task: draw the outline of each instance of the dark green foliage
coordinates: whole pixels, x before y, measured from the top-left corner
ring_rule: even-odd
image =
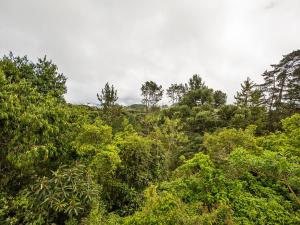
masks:
[[[199,106],[207,104],[209,105],[213,105],[214,107],[218,107],[224,105],[226,102],[226,98],[227,98],[226,94],[219,90],[215,91],[212,89],[207,87],[200,76],[198,75],[193,75],[193,77],[189,79],[189,80],[188,84],[185,84],[185,91],[184,91],[182,96],[178,99],[181,105],[195,106]]]
[[[110,86],[108,83],[106,83],[104,89],[101,90],[101,94],[98,94],[97,92],[97,97],[100,102],[102,107],[105,109],[109,108],[115,105],[115,103],[118,99],[117,94],[117,89],[116,91],[113,85]]]
[[[265,96],[265,102],[268,108],[269,114],[269,128],[273,130],[277,129],[280,125],[278,122],[283,118],[291,115],[296,112],[299,112],[300,108],[300,70],[300,49],[289,54],[284,56],[283,58],[278,64],[272,65],[272,70],[263,72],[264,83],[260,85]]]
[[[189,91],[200,89],[205,87],[205,83],[203,82],[201,77],[197,74],[195,74],[191,77],[193,78],[190,78],[188,82],[187,87]]]
[[[214,107],[218,107],[222,106],[226,104],[227,96],[226,94],[219,90],[218,90],[216,91],[215,91],[213,95],[214,103],[213,102],[214,106]]]
[[[255,89],[255,85],[253,81],[252,82],[248,76],[247,78],[242,85],[241,83],[242,90],[240,91],[242,92],[237,92],[236,97],[235,95],[236,104],[244,107],[248,107],[253,104],[253,100],[252,100],[254,96],[253,96],[255,92],[254,87]]]

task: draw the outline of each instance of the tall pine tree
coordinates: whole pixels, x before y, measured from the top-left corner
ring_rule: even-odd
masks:
[[[276,129],[280,126],[279,122],[281,119],[291,115],[296,112],[300,112],[300,49],[289,54],[284,56],[282,60],[277,64],[271,65],[272,70],[263,72],[264,83],[261,86],[266,101],[265,102],[268,108],[269,120],[270,129]]]
[[[261,85],[263,90],[266,97],[266,102],[268,106],[269,110],[277,110],[288,109],[289,112],[299,111],[300,105],[300,49],[287,55],[277,64],[272,65],[272,70],[264,72],[263,77],[265,82]]]
[[[239,93],[238,91],[235,97],[234,97],[236,101],[236,105],[244,106],[246,107],[250,106],[252,97],[254,90],[255,85],[253,81],[248,77],[247,78],[241,85],[241,90]]]
[[[116,91],[113,85],[110,86],[108,83],[106,83],[104,89],[101,90],[101,94],[99,95],[97,92],[97,97],[104,109],[114,106],[116,101],[118,100],[117,93],[117,89]]]

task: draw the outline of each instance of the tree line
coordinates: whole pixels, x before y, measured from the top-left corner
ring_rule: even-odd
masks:
[[[281,119],[296,112],[300,112],[300,71],[299,67],[300,61],[300,51],[298,50],[287,55],[277,64],[272,65],[272,70],[266,71],[262,74],[264,81],[262,84],[255,84],[248,76],[241,86],[241,90],[236,92],[234,105],[241,107],[249,108],[256,113],[263,111],[268,115],[268,129],[278,129],[277,122]],[[182,84],[172,84],[166,91],[168,97],[173,106],[176,104],[181,105],[198,106],[206,104],[211,104],[216,108],[226,104],[227,94],[219,90],[213,90],[206,85],[197,73],[189,79],[188,83]],[[153,81],[146,81],[141,88],[142,101],[147,111],[156,107],[158,102],[162,100],[164,91],[162,87]],[[97,94],[99,101],[103,107],[107,107],[115,105],[118,99],[117,92],[114,87],[106,83],[105,87],[102,91],[101,97]]]

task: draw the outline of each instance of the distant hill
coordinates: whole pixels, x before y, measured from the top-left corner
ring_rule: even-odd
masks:
[[[141,104],[133,104],[128,106],[125,108],[131,109],[140,110],[144,110],[145,109],[145,105]]]

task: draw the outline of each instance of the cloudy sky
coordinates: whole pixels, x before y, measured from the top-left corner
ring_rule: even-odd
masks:
[[[273,63],[277,63],[283,55],[300,48],[300,0],[41,0],[0,0],[0,55],[7,54],[11,51],[18,55],[27,55],[32,60],[47,55],[68,78],[67,84],[68,90],[66,97],[67,101],[74,103],[97,103],[96,95],[106,82],[113,84],[118,89],[119,101],[122,105],[140,102],[140,85],[147,80],[152,80],[162,85],[166,89],[171,83],[180,82],[185,82],[194,74],[200,74],[208,86],[225,91],[228,95],[228,101],[232,102],[234,94],[239,88],[241,82],[249,75],[256,83],[261,81],[260,74]]]

